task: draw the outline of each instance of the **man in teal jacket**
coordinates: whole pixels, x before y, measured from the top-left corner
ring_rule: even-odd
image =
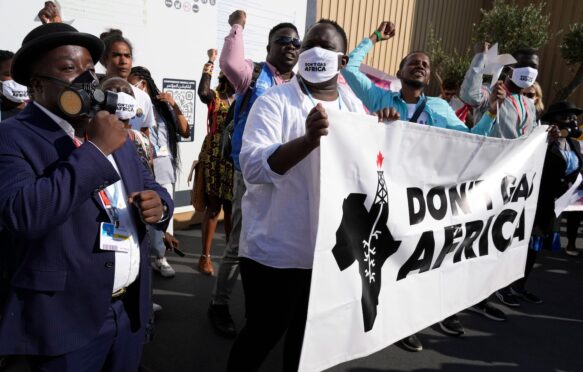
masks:
[[[446,101],[437,97],[426,97],[423,92],[430,82],[430,58],[423,52],[412,52],[401,61],[397,75],[402,84],[401,92],[391,92],[378,87],[365,75],[359,69],[360,65],[368,52],[376,42],[392,38],[395,33],[395,25],[391,22],[382,22],[378,29],[374,31],[370,37],[363,40],[350,54],[348,63],[342,74],[354,92],[370,112],[377,112],[386,108],[393,108],[398,114],[401,120],[410,121],[417,110],[422,111],[417,115],[415,122],[432,126],[484,135],[489,135],[496,116],[497,108],[496,101],[503,98],[505,93],[500,85],[495,86],[496,94],[490,96],[490,109],[472,129],[468,128],[457,116]]]
[[[400,92],[388,91],[378,87],[365,75],[359,69],[361,64],[366,55],[376,42],[392,38],[395,33],[395,25],[391,22],[384,21],[372,34],[369,38],[365,38],[350,54],[347,66],[341,72],[351,88],[357,96],[371,112],[376,112],[380,118],[399,119],[432,126],[489,136],[495,121],[498,105],[503,102],[506,94],[501,81],[495,85],[488,99],[489,108],[472,129],[468,128],[457,116],[446,100],[436,97],[426,97],[423,92],[429,84],[431,69],[429,56],[423,52],[412,52],[401,61],[397,75],[403,85]],[[456,315],[452,315],[440,323],[441,328],[447,333],[458,336],[464,333],[463,327]],[[422,344],[415,334],[400,340],[401,345],[409,351],[422,351]],[[490,313],[499,320],[505,320],[505,313],[485,302]]]

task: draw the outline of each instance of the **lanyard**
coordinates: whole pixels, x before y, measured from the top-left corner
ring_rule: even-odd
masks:
[[[117,207],[119,198],[120,191],[118,187],[118,181],[114,185],[114,190],[115,190],[113,198],[106,189],[100,190],[98,194],[103,205],[112,223],[117,227],[119,226],[119,212]],[[80,147],[82,142],[73,135],[72,140],[76,147]]]
[[[120,193],[118,187],[118,181],[113,185],[115,191],[112,197],[107,190],[102,190],[99,192],[99,196],[103,205],[113,224],[117,227],[119,227],[119,213],[118,202]]]
[[[307,95],[315,107],[317,105],[311,94],[309,90],[303,81],[304,80],[299,79],[298,80],[302,85],[305,90]],[[342,110],[342,103],[341,105],[342,100],[340,95],[338,91],[338,98],[339,110]]]
[[[162,117],[158,115],[156,110],[154,110],[154,114],[156,123],[154,127],[153,126],[154,131],[150,131],[151,137],[153,140],[151,142],[155,149],[155,156],[159,152],[160,148],[159,130],[160,122],[164,125],[166,125],[163,118]]]
[[[527,104],[523,96],[521,102],[519,94],[519,101],[517,102],[513,95],[505,85],[504,88],[506,90],[508,99],[510,100],[515,109],[517,113],[518,118],[517,123],[518,129],[523,135],[526,131],[524,125],[528,117]],[[520,108],[519,106],[520,103]]]

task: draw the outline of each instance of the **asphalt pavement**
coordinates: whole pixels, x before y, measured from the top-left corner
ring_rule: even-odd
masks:
[[[583,241],[579,237],[580,256],[574,259],[563,252],[542,252],[529,280],[528,288],[545,300],[542,304],[523,303],[520,308],[510,309],[493,298],[493,303],[508,313],[508,322],[496,322],[467,311],[460,313],[460,318],[466,329],[465,335],[458,337],[447,336],[436,325],[417,333],[424,346],[423,352],[413,353],[393,345],[367,357],[344,363],[328,370],[332,372],[445,371],[460,372],[509,371],[583,371]],[[156,315],[154,340],[146,345],[142,361],[143,370],[154,372],[206,372],[225,371],[232,340],[223,338],[215,333],[208,320],[207,311],[214,278],[200,274],[196,268],[201,250],[200,226],[189,230],[175,231],[182,250],[187,254],[183,259],[169,252],[168,260],[176,271],[176,276],[170,280],[153,273],[154,301],[164,309]],[[235,287],[230,307],[232,315],[239,329],[244,324],[244,298],[240,280]],[[261,372],[281,371],[282,348],[280,343],[272,352],[262,367]],[[216,270],[225,245],[223,230],[219,225],[213,244],[212,258]]]

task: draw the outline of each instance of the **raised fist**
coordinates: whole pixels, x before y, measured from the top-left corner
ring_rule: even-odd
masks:
[[[242,26],[243,29],[245,27],[246,19],[246,15],[245,11],[241,10],[236,10],[229,16],[229,20],[228,21],[230,26],[233,26],[234,24],[238,24]]]

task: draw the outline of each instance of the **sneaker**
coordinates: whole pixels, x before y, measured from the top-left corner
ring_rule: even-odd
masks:
[[[465,333],[464,328],[456,314],[450,316],[439,322],[440,328],[446,333],[453,336],[460,336]]]
[[[512,288],[512,293],[516,296],[528,302],[536,304],[539,304],[543,302],[542,299],[530,292],[525,289],[518,289]]]
[[[230,314],[228,304],[214,304],[210,303],[208,311],[208,315],[211,323],[215,330],[221,335],[228,338],[234,338],[237,333],[235,325],[233,320]]]
[[[161,311],[163,309],[162,306],[156,303],[153,303],[153,313],[155,313]]]
[[[161,257],[163,258],[157,258],[153,261],[151,265],[153,269],[161,274],[161,276],[166,277],[171,277],[175,276],[175,271],[168,263],[165,257]]]
[[[423,350],[423,347],[420,341],[417,336],[414,334],[410,336],[403,339],[399,341],[399,344],[404,348],[409,351],[415,352],[419,352]]]
[[[575,257],[579,256],[579,252],[575,249],[572,249],[566,248],[565,251],[566,254],[570,256]]]
[[[488,302],[482,302],[469,308],[468,310],[479,314],[496,321],[506,321],[507,317],[505,313],[494,306]]]
[[[518,301],[518,297],[512,293],[509,289],[504,288],[495,292],[496,297],[504,304],[510,307],[520,307],[520,302]]]

